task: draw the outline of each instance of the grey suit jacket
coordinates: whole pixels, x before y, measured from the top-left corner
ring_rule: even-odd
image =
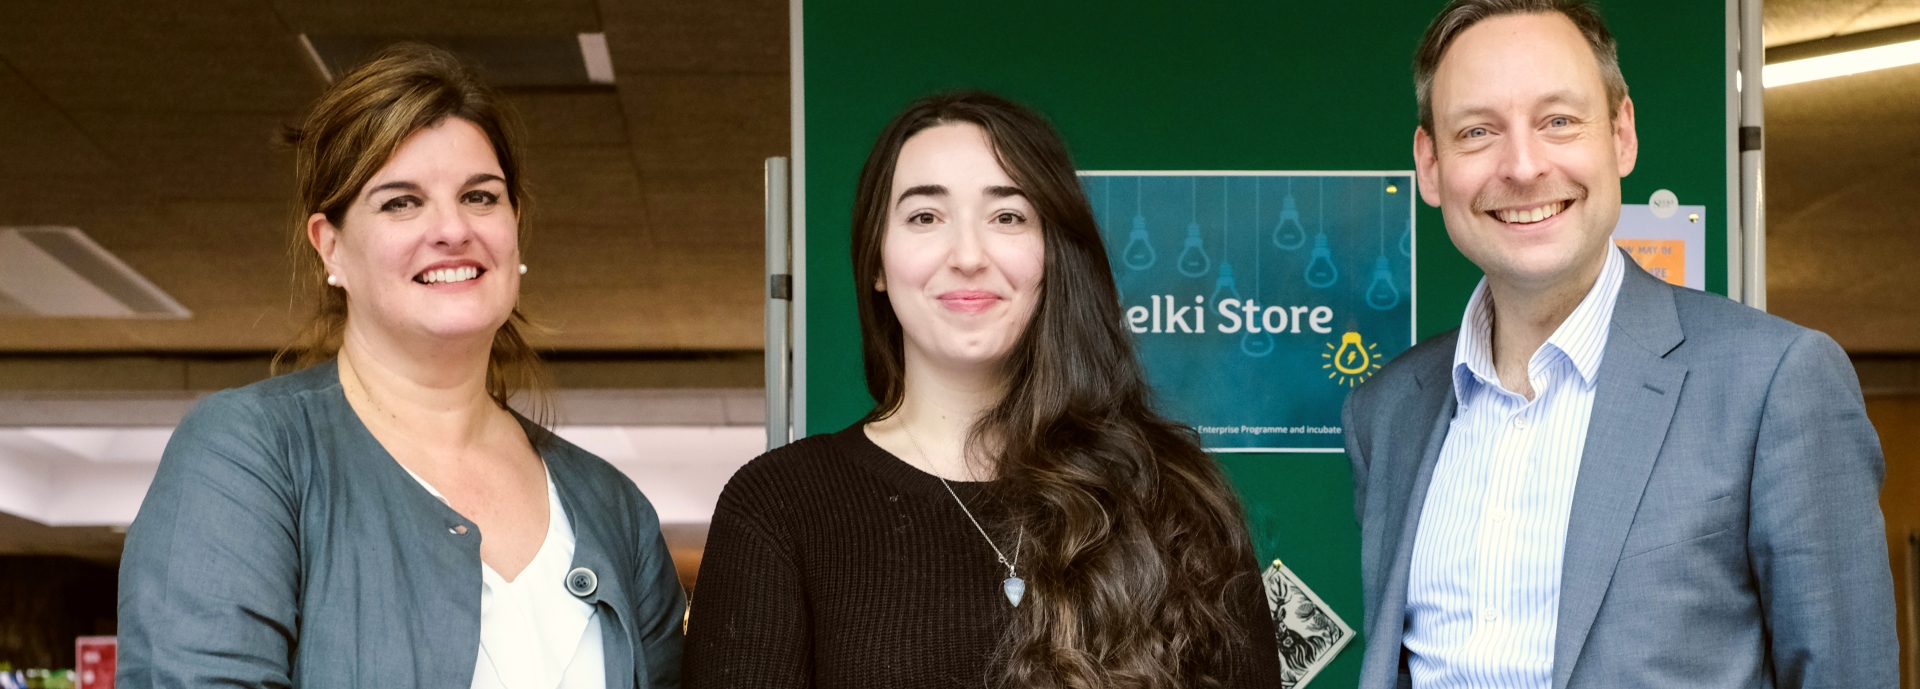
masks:
[[[1883,457],[1849,361],[1831,338],[1719,297],[1668,285],[1628,262],[1599,373],[1592,417],[1577,480],[1564,554],[1553,671],[1555,689],[1650,687],[1893,689],[1898,681],[1895,615],[1883,520],[1877,501],[1884,474]],[[1350,395],[1343,413],[1361,526],[1366,646],[1360,688],[1408,686],[1402,652],[1410,558],[1422,506],[1456,406],[1452,372],[1457,330],[1419,343]]]
[[[479,527],[434,497],[391,458],[361,423],[343,396],[333,362],[206,398],[176,428],[127,538],[120,573],[118,686],[127,689],[190,687],[450,688],[471,686],[479,647],[482,578]],[[652,507],[629,479],[603,460],[551,435],[539,447],[576,536],[573,565],[595,572],[598,584],[584,597],[600,617],[608,689],[672,689],[677,687],[685,600]],[[542,431],[522,418],[531,438]]]

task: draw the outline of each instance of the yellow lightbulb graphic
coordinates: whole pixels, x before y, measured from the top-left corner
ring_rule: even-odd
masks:
[[[1377,343],[1371,344],[1364,343],[1360,332],[1350,331],[1343,334],[1338,348],[1332,343],[1325,343],[1330,352],[1321,353],[1323,358],[1329,360],[1321,368],[1330,370],[1328,378],[1337,380],[1339,384],[1351,387],[1363,382],[1374,372],[1382,368],[1376,363],[1378,356],[1376,351]]]

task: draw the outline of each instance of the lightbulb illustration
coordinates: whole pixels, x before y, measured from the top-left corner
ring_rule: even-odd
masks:
[[[1205,251],[1200,233],[1200,227],[1197,221],[1189,225],[1177,266],[1179,272],[1188,277],[1199,277],[1205,274],[1211,267],[1211,260]]]
[[[1272,353],[1275,347],[1275,341],[1272,335],[1263,329],[1261,332],[1256,333],[1248,331],[1243,334],[1240,345],[1244,354],[1254,358],[1264,357]]]
[[[1306,283],[1315,288],[1323,289],[1332,285],[1337,281],[1339,273],[1332,261],[1327,238],[1323,231],[1316,233],[1310,259],[1305,274]]]
[[[1219,275],[1216,281],[1216,288],[1211,297],[1210,303],[1218,304],[1225,299],[1240,300],[1241,296],[1237,293],[1237,288],[1230,262],[1224,260],[1220,267]]]
[[[1365,344],[1359,332],[1349,331],[1342,334],[1340,346],[1336,347],[1331,341],[1325,344],[1328,351],[1321,354],[1322,358],[1328,360],[1321,368],[1330,369],[1328,379],[1336,381],[1339,385],[1353,387],[1363,382],[1381,367],[1379,363],[1378,343]]]
[[[1375,310],[1387,310],[1397,306],[1400,299],[1400,293],[1394,285],[1393,275],[1389,267],[1387,256],[1382,255],[1377,257],[1374,267],[1372,281],[1365,294],[1366,303]]]
[[[1142,214],[1136,214],[1133,219],[1132,229],[1129,234],[1129,240],[1123,252],[1123,262],[1130,270],[1144,270],[1152,266],[1157,261],[1157,255],[1149,240],[1146,227],[1146,220]]]
[[[1349,331],[1343,334],[1341,344],[1334,354],[1334,368],[1340,372],[1349,375],[1357,375],[1366,371],[1372,365],[1372,353],[1362,345],[1362,338],[1358,332]]]
[[[1303,228],[1295,199],[1290,192],[1284,198],[1279,221],[1274,229],[1272,241],[1277,248],[1290,251],[1298,249],[1305,244],[1307,238]]]

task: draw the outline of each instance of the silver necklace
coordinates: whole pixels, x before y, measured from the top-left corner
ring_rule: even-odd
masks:
[[[1011,604],[1017,607],[1023,599],[1027,584],[1017,573],[1017,559],[1024,535],[1023,527],[1017,537],[1014,558],[1011,560],[1000,550],[944,477],[934,473],[967,517],[995,552],[999,563],[1008,568],[1008,576],[1003,582],[1003,591]],[[931,460],[906,423],[902,422],[902,426],[916,450],[931,469],[936,468],[932,465]]]

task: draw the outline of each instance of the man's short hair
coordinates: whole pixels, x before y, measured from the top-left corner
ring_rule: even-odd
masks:
[[[1557,13],[1569,19],[1581,33],[1596,57],[1607,94],[1610,119],[1616,116],[1628,90],[1618,62],[1617,44],[1594,7],[1584,0],[1452,0],[1430,24],[1416,53],[1414,66],[1416,93],[1421,128],[1433,135],[1432,86],[1434,76],[1445,52],[1459,35],[1482,20],[1504,15]]]

